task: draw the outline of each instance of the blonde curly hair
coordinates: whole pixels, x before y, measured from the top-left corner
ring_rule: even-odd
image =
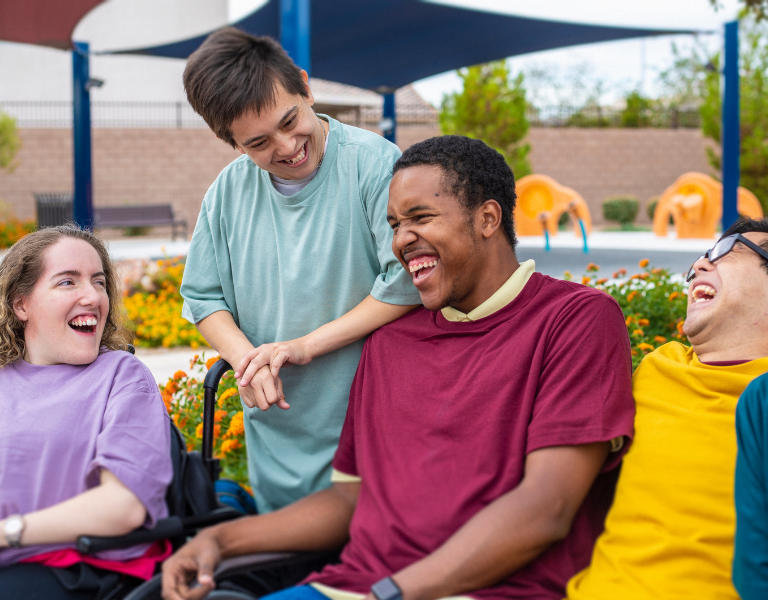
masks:
[[[24,237],[13,245],[0,262],[0,368],[23,358],[25,351],[24,324],[15,314],[13,303],[17,298],[30,296],[45,267],[44,258],[46,250],[65,237],[83,240],[95,248],[103,266],[109,303],[109,309],[100,345],[109,350],[126,350],[134,337],[126,325],[126,318],[123,306],[119,278],[103,241],[91,232],[74,225],[63,225],[34,232]]]

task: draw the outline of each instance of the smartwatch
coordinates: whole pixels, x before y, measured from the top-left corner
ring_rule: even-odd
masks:
[[[8,517],[2,524],[2,532],[9,547],[12,548],[17,548],[21,547],[21,539],[25,526],[24,518],[19,514]]]
[[[371,588],[371,592],[377,600],[402,600],[402,592],[398,586],[391,577],[386,577],[375,583]]]

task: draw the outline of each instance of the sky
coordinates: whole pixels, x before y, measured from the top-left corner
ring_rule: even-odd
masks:
[[[442,0],[440,3],[488,8],[533,17],[611,25],[627,25],[645,27],[689,28],[715,31],[694,36],[667,36],[584,45],[523,55],[507,59],[511,71],[529,74],[536,71],[547,73],[567,90],[575,79],[581,79],[587,88],[594,88],[599,84],[605,90],[600,99],[602,104],[612,104],[629,92],[636,89],[649,96],[657,96],[661,90],[658,84],[658,74],[673,62],[672,43],[676,44],[683,54],[696,42],[714,51],[722,46],[721,24],[735,15],[738,3],[734,0],[721,0],[721,8],[716,12],[706,0],[540,0],[535,2],[515,0]],[[420,95],[438,107],[444,95],[461,90],[461,80],[453,70],[414,83]],[[527,86],[529,95],[538,105],[557,104],[563,100],[564,91],[531,80]]]

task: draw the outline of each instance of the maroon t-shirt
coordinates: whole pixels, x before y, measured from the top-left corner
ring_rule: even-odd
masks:
[[[633,434],[634,404],[631,391],[631,362],[628,336],[621,309],[609,295],[587,287],[534,273],[518,297],[498,312],[474,322],[449,322],[439,313],[420,308],[373,333],[366,343],[352,387],[348,411],[333,465],[336,470],[363,478],[359,498],[351,524],[350,538],[339,563],[306,580],[365,594],[372,584],[431,554],[476,513],[521,483],[527,453],[546,447],[595,443]],[[528,598],[561,600],[567,580],[587,565],[612,498],[615,473],[607,473],[619,463],[621,453],[611,455],[574,521],[568,536],[498,585],[468,593],[477,598]]]

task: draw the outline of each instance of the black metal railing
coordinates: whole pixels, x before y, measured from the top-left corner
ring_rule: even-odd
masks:
[[[668,128],[698,128],[702,122],[697,108],[654,108],[632,113],[616,107],[592,106],[583,107],[565,106],[551,106],[539,107],[530,106],[526,115],[532,127],[645,127]],[[91,103],[91,119],[93,128],[204,128],[208,126],[187,102],[96,102]],[[68,101],[0,101],[0,109],[15,118],[19,128],[70,128],[72,124],[72,103]],[[398,127],[423,126],[439,126],[439,110],[428,104],[400,104],[396,107]],[[375,129],[382,119],[382,109],[375,106],[363,106],[331,114],[344,123]]]

